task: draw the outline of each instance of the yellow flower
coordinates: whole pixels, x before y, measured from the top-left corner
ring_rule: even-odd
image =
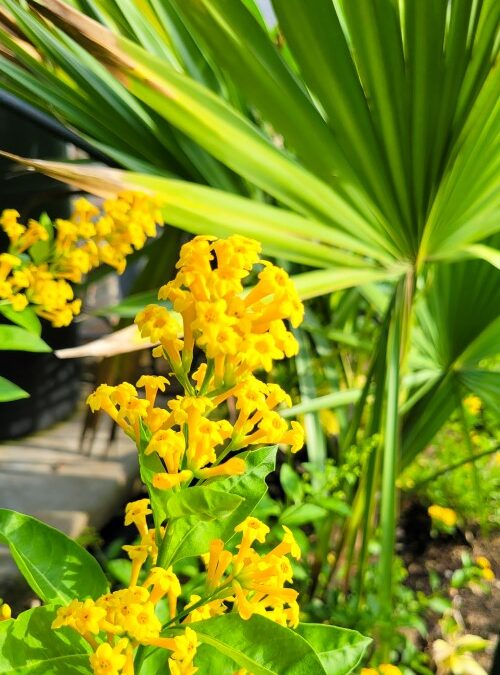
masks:
[[[155,605],[164,595],[168,596],[169,609],[170,617],[173,618],[176,614],[176,602],[181,593],[181,587],[178,578],[173,572],[171,567],[165,569],[158,567],[153,567],[150,571],[148,576],[144,584],[145,587],[153,586],[150,596],[151,602]]]
[[[381,664],[378,668],[381,675],[402,675],[401,670],[396,666],[389,664]]]
[[[483,569],[486,569],[491,568],[491,564],[489,560],[489,559],[484,556],[477,556],[475,559],[476,564]]]
[[[431,505],[428,509],[428,513],[433,520],[441,523],[448,527],[453,527],[456,525],[458,518],[456,512],[451,509],[437,505]]]
[[[146,399],[149,401],[151,409],[154,405],[156,397],[158,391],[164,392],[166,387],[169,383],[169,380],[164,376],[142,375],[135,385],[140,388],[144,386],[146,394]]]
[[[492,569],[490,568],[484,568],[481,574],[482,578],[488,581],[492,581],[495,579],[495,575]]]
[[[141,536],[146,536],[148,531],[146,519],[146,516],[152,514],[150,507],[150,503],[149,499],[142,499],[127,504],[125,511],[125,520],[124,522],[125,526],[131,525],[133,523],[135,524]]]
[[[476,416],[480,412],[482,405],[481,399],[472,394],[464,399],[463,403],[466,408],[470,414]]]
[[[191,480],[193,473],[187,469],[175,474],[163,473],[155,474],[152,481],[153,486],[161,490],[168,490],[179,485],[184,482]]]
[[[171,675],[191,675],[199,670],[192,665],[199,643],[195,631],[188,627],[186,627],[184,634],[174,637],[175,648],[171,657],[168,662]]]
[[[2,621],[7,620],[11,618],[11,610],[10,606],[6,603],[4,603],[0,602],[0,621]]]
[[[121,640],[116,647],[112,647],[109,643],[104,643],[98,646],[94,654],[90,655],[90,664],[93,670],[94,675],[119,675],[126,662],[126,656],[121,653],[127,644],[127,640]]]
[[[96,635],[101,631],[100,623],[107,613],[102,608],[96,605],[94,601],[90,599],[86,599],[85,601],[75,604],[73,610],[73,620],[75,629],[82,635],[92,634]]]
[[[13,209],[5,209],[0,216],[0,225],[9,238],[12,244],[16,243],[25,230],[25,227],[17,222],[20,216],[19,212]]]

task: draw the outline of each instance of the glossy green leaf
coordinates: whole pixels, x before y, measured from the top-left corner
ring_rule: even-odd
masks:
[[[238,508],[244,500],[244,498],[235,494],[223,492],[217,489],[206,486],[193,486],[172,494],[166,502],[166,513],[170,523],[173,519],[182,518],[188,516],[195,516],[203,521],[207,521],[226,518]]]
[[[51,352],[50,346],[37,335],[25,329],[18,326],[0,325],[0,350],[15,351],[44,352]]]
[[[23,311],[15,311],[9,303],[5,305],[0,305],[0,313],[4,315],[8,320],[36,335],[40,336],[42,327],[41,328],[41,323],[33,308],[28,306]]]
[[[94,557],[84,549],[64,534],[32,517],[6,509],[0,509],[0,541],[8,545],[11,553],[20,571],[34,592],[46,603],[65,604],[74,598],[96,598],[108,591],[108,584],[105,576]]]
[[[29,398],[29,393],[19,387],[14,383],[10,381],[5,378],[0,376],[0,403],[5,402],[17,400],[25,398]]]
[[[162,564],[166,566],[184,558],[203,554],[209,551],[210,542],[214,539],[219,538],[227,541],[234,536],[234,527],[243,521],[253,510],[268,489],[264,478],[274,469],[276,447],[267,447],[239,455],[247,462],[247,468],[245,474],[238,476],[233,476],[219,480],[210,483],[210,488],[216,490],[239,497],[244,501],[226,518],[220,521],[214,520],[205,522],[194,516],[176,519],[169,527],[169,535],[162,559]]]
[[[213,647],[230,658],[241,667],[246,668],[255,675],[320,675],[327,672],[312,647],[298,634],[262,616],[254,615],[246,622],[237,614],[231,613],[196,623],[191,626],[196,632],[199,640]],[[336,671],[331,671],[328,675],[336,675]]]
[[[69,675],[90,675],[92,671],[89,661],[90,646],[76,631],[66,628],[52,630],[51,625],[56,613],[55,607],[44,606],[34,608],[21,613],[16,619],[0,623],[0,675]]]
[[[354,670],[361,662],[364,654],[372,639],[365,637],[356,631],[323,624],[301,623],[295,630],[311,645],[318,655],[327,674],[346,675]]]

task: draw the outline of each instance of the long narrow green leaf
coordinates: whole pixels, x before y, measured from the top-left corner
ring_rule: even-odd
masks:
[[[315,106],[281,58],[260,24],[243,3],[229,0],[172,0],[178,10],[188,21],[193,30],[206,43],[214,58],[234,80],[266,119],[283,135],[288,146],[295,150],[306,166],[329,182],[333,179],[338,182],[337,176],[339,167],[345,175],[348,170],[345,157]]]
[[[399,395],[400,383],[400,354],[404,329],[403,324],[403,316],[402,293],[396,299],[395,309],[390,323],[387,350],[387,363],[386,406],[384,431],[380,517],[381,539],[381,549],[379,565],[379,596],[382,618],[383,630],[388,632],[392,629],[390,622],[392,614],[393,592],[392,573],[396,531],[396,479],[399,465],[400,445]],[[382,646],[387,649],[387,639]]]
[[[294,208],[321,220],[341,227],[346,232],[356,231],[363,240],[387,249],[389,244],[378,234],[377,229],[323,182],[277,149],[252,125],[236,111],[208,90],[184,75],[175,71],[137,46],[73,11],[58,0],[46,0],[43,6],[34,0],[30,0],[30,4],[72,33],[75,38],[108,63],[111,69],[120,71],[122,79],[130,91],[183,131],[225,164]]]
[[[367,102],[333,3],[329,0],[315,0],[313,12],[310,5],[300,0],[273,0],[273,5],[288,44],[298,62],[306,82],[318,97],[328,116],[328,121],[351,167],[364,179],[369,191],[375,198],[379,207],[390,221],[397,223],[400,219],[384,157],[375,134]]]
[[[366,95],[372,99],[372,117],[376,126],[382,146],[385,147],[387,160],[403,217],[400,228],[407,254],[411,256],[415,252],[411,208],[408,146],[404,141],[408,136],[408,93],[405,78],[405,69],[401,31],[396,3],[391,0],[377,0],[365,3],[342,0],[343,14],[347,27],[351,48]]]
[[[153,192],[166,203],[164,209],[167,222],[197,234],[211,233],[217,236],[226,236],[236,232],[260,239],[269,253],[282,256],[286,259],[321,267],[339,263],[359,266],[359,277],[365,283],[379,278],[395,278],[402,272],[396,267],[390,271],[385,271],[380,268],[364,269],[360,266],[360,259],[341,252],[332,247],[308,240],[307,236],[317,237],[315,224],[296,214],[207,187],[164,178],[98,167],[71,166],[61,163],[36,160],[27,160],[3,153],[23,164],[39,170],[54,178],[72,184],[101,196],[110,196],[123,189]],[[303,279],[304,293],[319,295],[340,286],[333,269],[331,278]],[[350,270],[340,277],[341,288],[357,282],[349,278]],[[325,235],[330,232],[329,228],[324,228]],[[324,230],[319,225],[318,234]]]
[[[299,353],[295,358],[301,401],[306,403],[317,396],[317,392],[313,366],[313,357],[309,342],[308,337],[304,331],[300,329],[294,329],[294,333],[299,345]],[[325,464],[327,452],[325,435],[323,431],[319,415],[316,411],[313,411],[304,413],[304,424],[306,439],[308,459],[317,469],[322,470]]]

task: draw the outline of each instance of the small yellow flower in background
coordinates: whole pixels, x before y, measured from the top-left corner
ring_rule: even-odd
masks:
[[[432,645],[432,655],[437,667],[437,675],[462,675],[466,674],[477,675],[487,675],[487,673],[477,662],[472,655],[472,652],[481,651],[485,649],[490,645],[489,641],[472,634],[461,635],[457,633],[448,637],[448,640],[439,639],[434,641]]]
[[[101,264],[111,265],[119,274],[125,270],[127,255],[143,247],[148,237],[155,237],[157,225],[162,225],[163,221],[158,201],[148,195],[124,191],[118,194],[117,198],[105,201],[101,210],[83,198],[76,200],[70,220],[56,219],[53,227],[31,219],[26,226],[19,223],[19,213],[11,209],[4,210],[0,217],[0,226],[9,238],[9,252],[0,255],[0,300],[8,300],[15,311],[21,311],[30,304],[39,316],[49,321],[56,327],[67,326],[81,310],[81,300],[75,300],[71,283],[80,283],[83,276]],[[45,244],[45,250],[38,248],[41,243]]]
[[[476,565],[481,568],[481,577],[487,581],[493,581],[495,578],[495,574],[491,568],[491,564],[489,560],[484,556],[476,556],[475,561]]]
[[[476,564],[483,569],[491,568],[491,564],[489,560],[489,559],[484,556],[477,556],[475,559]]]
[[[480,398],[475,395],[471,394],[464,399],[463,404],[470,414],[476,416],[480,411],[482,407],[482,403]]]
[[[337,416],[333,411],[326,409],[322,409],[320,412],[320,421],[323,428],[329,435],[334,435],[338,434],[340,429],[338,420]]]
[[[432,520],[443,524],[448,527],[454,527],[457,523],[458,518],[456,512],[451,509],[446,507],[442,507],[438,505],[431,505],[428,509],[428,513],[432,519]]]
[[[4,621],[10,619],[11,617],[11,610],[10,606],[6,603],[4,603],[0,602],[0,621]]]

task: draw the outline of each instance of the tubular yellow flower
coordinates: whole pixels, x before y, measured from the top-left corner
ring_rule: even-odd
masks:
[[[155,474],[152,481],[154,487],[163,490],[167,490],[177,486],[184,482],[188,481],[192,478],[193,474],[190,470],[183,470],[176,474],[160,473]]]
[[[195,631],[188,627],[186,627],[184,634],[174,637],[175,648],[171,657],[168,662],[171,675],[193,675],[198,669],[192,666],[199,643]]]
[[[177,600],[181,593],[181,587],[178,578],[173,572],[171,567],[165,569],[158,567],[153,567],[150,571],[148,577],[144,583],[144,587],[154,586],[150,594],[150,600],[155,605],[164,595],[168,595],[169,613],[171,618],[175,617]]]
[[[94,675],[120,675],[126,662],[126,657],[122,652],[129,642],[125,639],[120,641],[116,647],[112,647],[110,644],[106,643],[99,645],[94,654],[90,655],[90,662]]]
[[[158,391],[164,392],[166,387],[169,383],[169,381],[165,376],[142,375],[135,385],[140,388],[145,387],[146,398],[149,402],[151,409],[154,406],[156,397]]]
[[[141,536],[147,536],[148,530],[146,519],[146,516],[152,514],[149,499],[142,499],[127,504],[125,511],[125,519],[124,523],[126,527],[131,524],[135,524]]]
[[[198,470],[196,475],[204,479],[213,478],[219,476],[226,476],[243,475],[246,468],[246,464],[244,460],[237,457],[233,457],[224,463],[208,468]]]

